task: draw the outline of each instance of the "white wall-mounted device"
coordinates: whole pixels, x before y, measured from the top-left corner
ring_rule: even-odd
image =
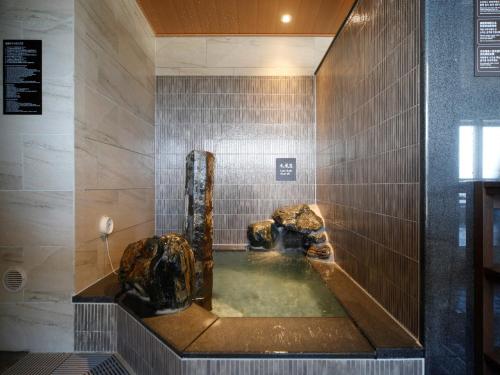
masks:
[[[114,223],[112,219],[110,217],[106,216],[102,216],[99,223],[99,230],[102,235],[108,235],[112,233],[114,228]]]
[[[99,223],[99,231],[102,235],[102,239],[104,239],[106,246],[106,250],[111,270],[114,274],[117,274],[116,270],[114,269],[110,253],[109,247],[108,236],[113,233],[114,225],[113,219],[107,216],[102,216]]]

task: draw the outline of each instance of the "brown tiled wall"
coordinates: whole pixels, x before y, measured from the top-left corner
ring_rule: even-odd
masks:
[[[216,160],[215,197],[214,202],[215,244],[246,244],[246,227],[250,222],[268,218],[278,206],[302,202],[315,203],[315,172],[314,77],[205,77],[161,76],[157,79],[156,140],[156,230],[157,234],[182,230],[184,210],[184,196],[185,155],[193,149],[201,149],[215,153]],[[275,182],[275,158],[297,158],[297,182]]]
[[[343,268],[405,326],[415,335],[419,335],[419,144],[420,125],[419,112],[419,0],[395,1],[360,0],[329,51],[316,76],[317,124],[317,201],[325,218],[328,232],[334,245],[336,262]]]

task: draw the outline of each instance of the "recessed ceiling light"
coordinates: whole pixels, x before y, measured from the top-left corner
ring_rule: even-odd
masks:
[[[284,23],[290,23],[292,19],[292,16],[288,14],[285,14],[281,16],[281,22]]]

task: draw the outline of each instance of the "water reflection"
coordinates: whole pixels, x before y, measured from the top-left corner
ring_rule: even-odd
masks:
[[[474,155],[475,155],[474,151],[476,142],[475,141],[475,127],[463,125],[459,127],[459,178],[463,180],[464,179],[474,179],[474,172],[475,170],[474,165],[475,159]]]
[[[493,298],[494,320],[494,342],[493,344],[495,348],[500,348],[500,286],[496,285],[495,285],[493,289]]]
[[[466,122],[459,127],[459,176],[460,180],[491,180],[500,178],[500,120],[484,121],[481,126],[472,125]]]
[[[459,219],[458,232],[458,241],[459,247],[464,248],[467,246],[467,226],[466,219],[467,211],[466,213],[467,203],[467,193],[463,192],[458,194]]]
[[[484,127],[482,132],[483,138],[483,152],[482,159],[483,163],[482,178],[485,179],[495,179],[500,177],[500,126],[488,126]]]
[[[462,287],[457,290],[457,292],[455,302],[455,313],[460,314],[465,314],[467,311],[467,290]]]
[[[495,208],[493,212],[493,247],[494,251],[493,253],[494,263],[496,264],[500,264],[500,208]]]
[[[212,312],[221,317],[340,317],[345,316],[345,312],[336,298],[329,290],[319,274],[311,265],[301,252],[288,251],[288,252],[275,251],[259,252],[255,251],[243,252],[220,251],[215,253],[214,285],[213,294],[213,308]]]

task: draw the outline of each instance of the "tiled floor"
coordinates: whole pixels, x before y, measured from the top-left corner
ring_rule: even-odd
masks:
[[[123,366],[114,354],[88,353],[82,354],[72,353],[29,353],[16,361],[2,374],[7,375],[29,375],[33,374],[40,375],[105,375],[111,374],[120,375],[128,375],[130,374]],[[5,354],[6,359],[13,359],[14,356]]]
[[[179,352],[183,351],[191,344],[219,318],[199,306],[194,304],[187,309],[177,314],[165,315],[148,318],[143,319],[143,324],[172,346]]]

